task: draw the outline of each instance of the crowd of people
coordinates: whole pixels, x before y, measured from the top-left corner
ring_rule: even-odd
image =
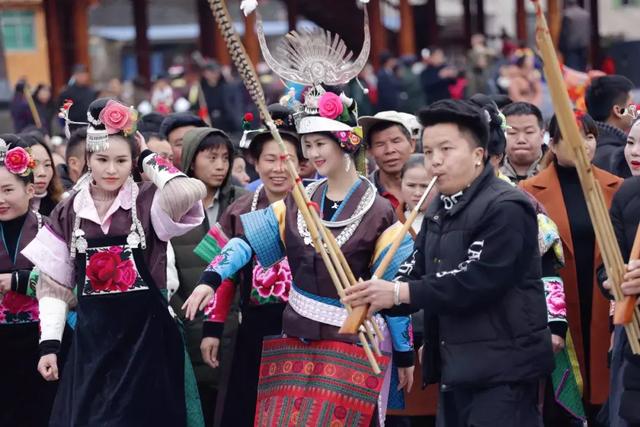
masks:
[[[11,110],[16,131],[0,134],[0,358],[0,426],[370,426],[640,426],[640,356],[632,354],[624,329],[612,323],[611,288],[572,153],[555,116],[546,121],[540,108],[541,80],[534,55],[505,42],[503,63],[480,34],[473,39],[466,72],[448,65],[442,49],[430,49],[417,64],[384,55],[377,73],[367,66],[336,86],[323,86],[297,69],[305,88],[286,88],[269,69],[261,73],[271,117],[282,140],[274,137],[234,74],[212,61],[203,61],[196,73],[175,70],[158,77],[151,92],[133,101],[115,80],[100,93],[92,87],[87,69],[79,65],[56,103],[48,86],[39,84],[33,92],[20,81]],[[575,109],[575,117],[595,179],[601,188],[622,254],[628,260],[640,220],[640,118],[632,97],[633,84],[625,76],[612,74],[594,78],[585,93],[585,111]],[[338,332],[351,311],[364,307],[369,319],[362,325],[373,339]],[[640,261],[630,261],[621,288],[626,295],[640,295]],[[323,251],[341,252],[346,262],[339,268],[327,261]],[[333,237],[320,244],[314,228],[319,224]],[[305,210],[317,209],[320,221],[313,225]],[[350,274],[354,282],[344,290],[335,287]],[[410,222],[406,236],[399,233],[403,223]]]

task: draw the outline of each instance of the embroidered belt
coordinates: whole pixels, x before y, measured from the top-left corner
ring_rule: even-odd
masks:
[[[289,295],[288,303],[296,313],[311,320],[337,327],[341,327],[346,319],[348,314],[346,309],[342,306],[339,300],[331,298],[318,296],[302,290],[292,284]],[[374,318],[383,336],[386,335],[386,329],[387,325],[382,316],[376,314]]]

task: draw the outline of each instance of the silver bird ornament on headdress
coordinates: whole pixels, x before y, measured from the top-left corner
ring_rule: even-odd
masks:
[[[285,80],[309,86],[315,86],[323,84],[333,86],[345,84],[357,76],[366,64],[369,56],[371,44],[367,8],[364,6],[364,40],[360,55],[352,62],[353,52],[347,49],[345,42],[338,36],[321,28],[308,29],[289,32],[277,47],[278,59],[271,53],[267,44],[262,21],[260,13],[256,11],[257,34],[262,52],[266,63],[278,76]],[[251,5],[242,9],[247,14],[252,13]],[[369,2],[360,0],[363,4]]]

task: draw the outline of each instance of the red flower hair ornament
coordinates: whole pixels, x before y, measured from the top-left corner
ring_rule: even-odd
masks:
[[[21,176],[27,176],[32,173],[33,169],[35,166],[35,162],[27,149],[20,147],[9,148],[8,144],[2,139],[0,139],[0,164],[3,164],[10,173]]]

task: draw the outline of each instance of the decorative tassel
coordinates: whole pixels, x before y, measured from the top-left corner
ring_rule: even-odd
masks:
[[[367,176],[367,164],[366,151],[362,146],[358,151],[355,156],[356,169],[361,176]]]

